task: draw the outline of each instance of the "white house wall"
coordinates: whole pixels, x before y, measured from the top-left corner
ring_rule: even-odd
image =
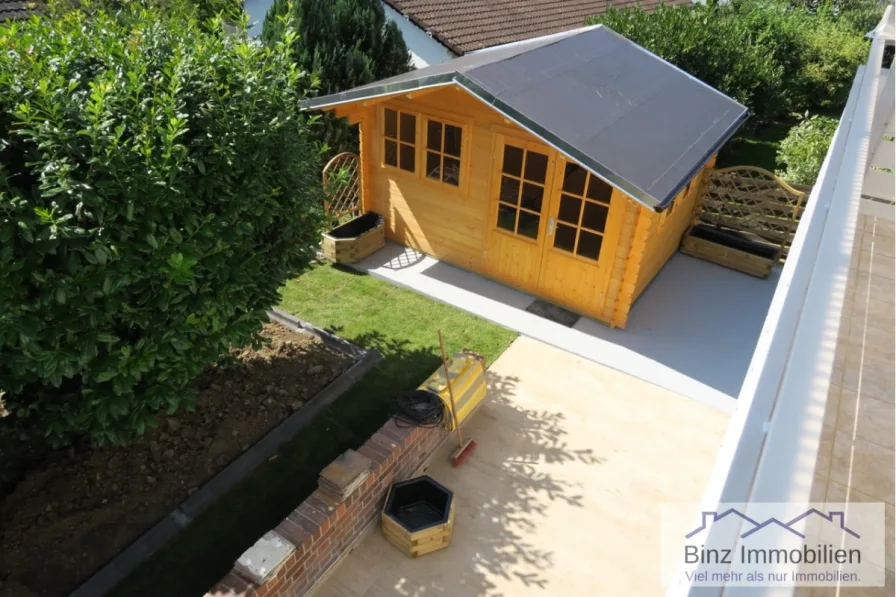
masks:
[[[429,35],[400,13],[387,5],[383,4],[386,16],[390,20],[396,22],[408,47],[411,54],[413,67],[419,68],[448,61],[455,57],[448,49]]]
[[[408,47],[411,54],[413,67],[418,68],[447,61],[455,57],[448,49],[402,15],[384,3],[383,5],[386,16],[389,20],[396,22]],[[250,28],[248,37],[257,37],[261,35],[263,22],[266,14],[274,0],[245,0],[244,9],[249,15]]]
[[[259,37],[262,32],[264,19],[274,0],[244,0],[244,9],[249,15],[249,26],[248,36],[251,38]]]

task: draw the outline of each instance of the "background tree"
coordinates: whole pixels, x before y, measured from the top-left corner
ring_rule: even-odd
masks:
[[[652,13],[641,8],[619,9],[611,8],[601,15],[589,19],[588,23],[601,23],[654,53],[750,108],[754,122],[774,119],[782,100],[782,68],[773,58],[772,50],[755,42],[749,28],[741,21],[724,17],[729,9],[722,3],[716,5],[698,4],[678,7],[660,4]]]
[[[342,91],[411,70],[410,57],[407,47],[396,24],[387,20],[380,0],[274,0],[263,24],[262,40],[269,44],[282,40],[286,26],[294,28],[298,34],[291,42],[292,57],[301,69],[313,73],[319,80],[318,92],[322,95]],[[315,128],[317,138],[327,145],[331,153],[342,151],[357,151],[357,135],[348,124],[327,114],[321,120],[321,125]],[[307,79],[300,83],[307,86]]]
[[[732,0],[724,3],[687,6],[659,6],[652,14],[640,9],[611,9],[588,22],[604,24],[744,104],[751,110],[754,123],[770,122],[795,113],[803,114],[806,110],[839,112],[844,106],[856,69],[867,58],[868,44],[863,31],[857,31],[852,16],[869,21],[872,0],[854,0],[850,3],[842,2],[839,12],[795,6],[784,0]],[[875,22],[880,18],[884,8],[877,4]]]
[[[74,10],[43,18],[0,25],[0,216],[0,383],[8,415],[0,423],[29,431],[39,430],[56,443],[87,434],[97,443],[125,441],[156,421],[152,415],[162,409],[172,412],[193,405],[187,383],[232,346],[257,341],[266,310],[278,302],[278,287],[310,262],[321,225],[319,163],[304,119],[295,113],[306,79],[289,56],[294,34],[287,31],[277,44],[263,45],[223,33],[220,26],[205,28],[185,12],[166,17],[155,11],[124,7],[115,15]]]

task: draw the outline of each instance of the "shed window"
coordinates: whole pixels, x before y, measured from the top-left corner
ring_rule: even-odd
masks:
[[[416,125],[417,119],[416,115],[388,108],[384,108],[384,134],[383,161],[385,165],[396,167],[409,172],[416,172]]]
[[[463,132],[461,127],[432,119],[427,119],[426,133],[425,174],[427,178],[455,186],[460,186],[460,178],[462,139]]]
[[[577,164],[567,163],[565,169],[553,246],[558,249],[595,261],[599,259],[604,233],[608,217],[612,187]]]
[[[548,156],[538,152],[514,146],[505,143],[502,162],[497,220],[497,227],[512,233],[532,239],[537,239],[540,225],[540,216],[542,211],[548,164]]]

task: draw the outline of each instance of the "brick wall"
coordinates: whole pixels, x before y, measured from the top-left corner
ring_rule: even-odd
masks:
[[[299,597],[306,595],[343,554],[350,550],[373,521],[378,520],[388,488],[394,482],[415,476],[424,466],[448,433],[445,429],[400,428],[391,419],[357,451],[373,461],[370,476],[343,501],[337,502],[316,491],[242,556],[231,570],[205,597]]]

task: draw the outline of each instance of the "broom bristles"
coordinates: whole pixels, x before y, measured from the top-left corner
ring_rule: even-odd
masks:
[[[469,440],[451,455],[451,462],[453,467],[459,467],[464,461],[476,447],[476,442],[473,440]]]

